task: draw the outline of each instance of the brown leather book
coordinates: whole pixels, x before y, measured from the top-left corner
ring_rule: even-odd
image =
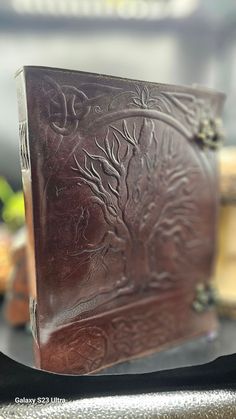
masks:
[[[152,353],[199,335],[211,332],[217,326],[209,282],[214,261],[218,204],[218,190],[216,150],[221,140],[219,120],[225,95],[207,89],[166,85],[82,72],[39,67],[26,67],[17,74],[20,128],[21,160],[27,218],[33,302],[32,318],[35,340],[37,366],[47,370],[63,373],[89,373],[120,362]]]

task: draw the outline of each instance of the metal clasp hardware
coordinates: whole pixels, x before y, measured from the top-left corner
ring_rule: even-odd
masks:
[[[194,301],[193,302],[192,306],[195,311],[199,313],[205,312],[211,308],[216,305],[217,299],[217,295],[215,287],[211,284],[209,284],[199,283],[196,288],[196,296]]]
[[[198,131],[196,135],[196,142],[200,145],[204,147],[208,147],[211,149],[216,149],[220,148],[223,144],[225,137],[225,133],[223,129],[222,119],[218,118],[205,118],[200,121]]]

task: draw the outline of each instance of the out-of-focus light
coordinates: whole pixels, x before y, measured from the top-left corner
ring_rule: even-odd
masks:
[[[114,0],[12,0],[12,6],[16,13],[25,14],[52,16],[100,18],[142,19],[162,19],[166,17],[173,17],[177,18],[186,16],[192,13],[198,5],[199,0]]]
[[[179,0],[177,1],[173,1],[172,8],[172,15],[177,18],[186,16],[192,13],[196,8],[199,2],[197,1],[199,0]]]
[[[124,2],[122,3],[116,7],[116,11],[119,17],[126,19],[134,18],[135,19],[143,19],[147,17],[149,13],[149,5],[147,1],[143,0],[136,0],[135,2],[133,1],[128,2],[130,3]]]

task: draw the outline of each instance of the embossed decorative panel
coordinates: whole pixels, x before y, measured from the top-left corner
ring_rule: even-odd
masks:
[[[214,311],[197,314],[193,307],[197,283],[205,283],[210,279],[213,261],[218,198],[215,147],[219,137],[212,124],[220,114],[223,100],[223,95],[211,91],[149,83],[86,73],[27,66],[18,76],[19,90],[20,113],[22,170],[25,187],[28,226],[33,236],[31,243],[31,258],[35,263],[36,288],[34,310],[36,346],[39,364],[42,368],[59,372],[76,373],[87,373],[118,362],[152,352],[198,334],[205,333],[215,327]],[[207,132],[205,120],[209,121]]]

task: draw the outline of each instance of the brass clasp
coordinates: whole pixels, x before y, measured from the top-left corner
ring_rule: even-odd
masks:
[[[217,299],[217,295],[215,287],[210,283],[206,284],[202,283],[199,283],[196,288],[196,296],[193,302],[192,306],[195,311],[199,313],[205,312],[211,308],[216,305]]]
[[[201,146],[205,147],[205,146],[210,148],[211,149],[217,149],[222,146],[225,138],[225,134],[223,128],[222,120],[219,118],[205,118],[200,121],[198,131],[196,135],[196,140]]]

